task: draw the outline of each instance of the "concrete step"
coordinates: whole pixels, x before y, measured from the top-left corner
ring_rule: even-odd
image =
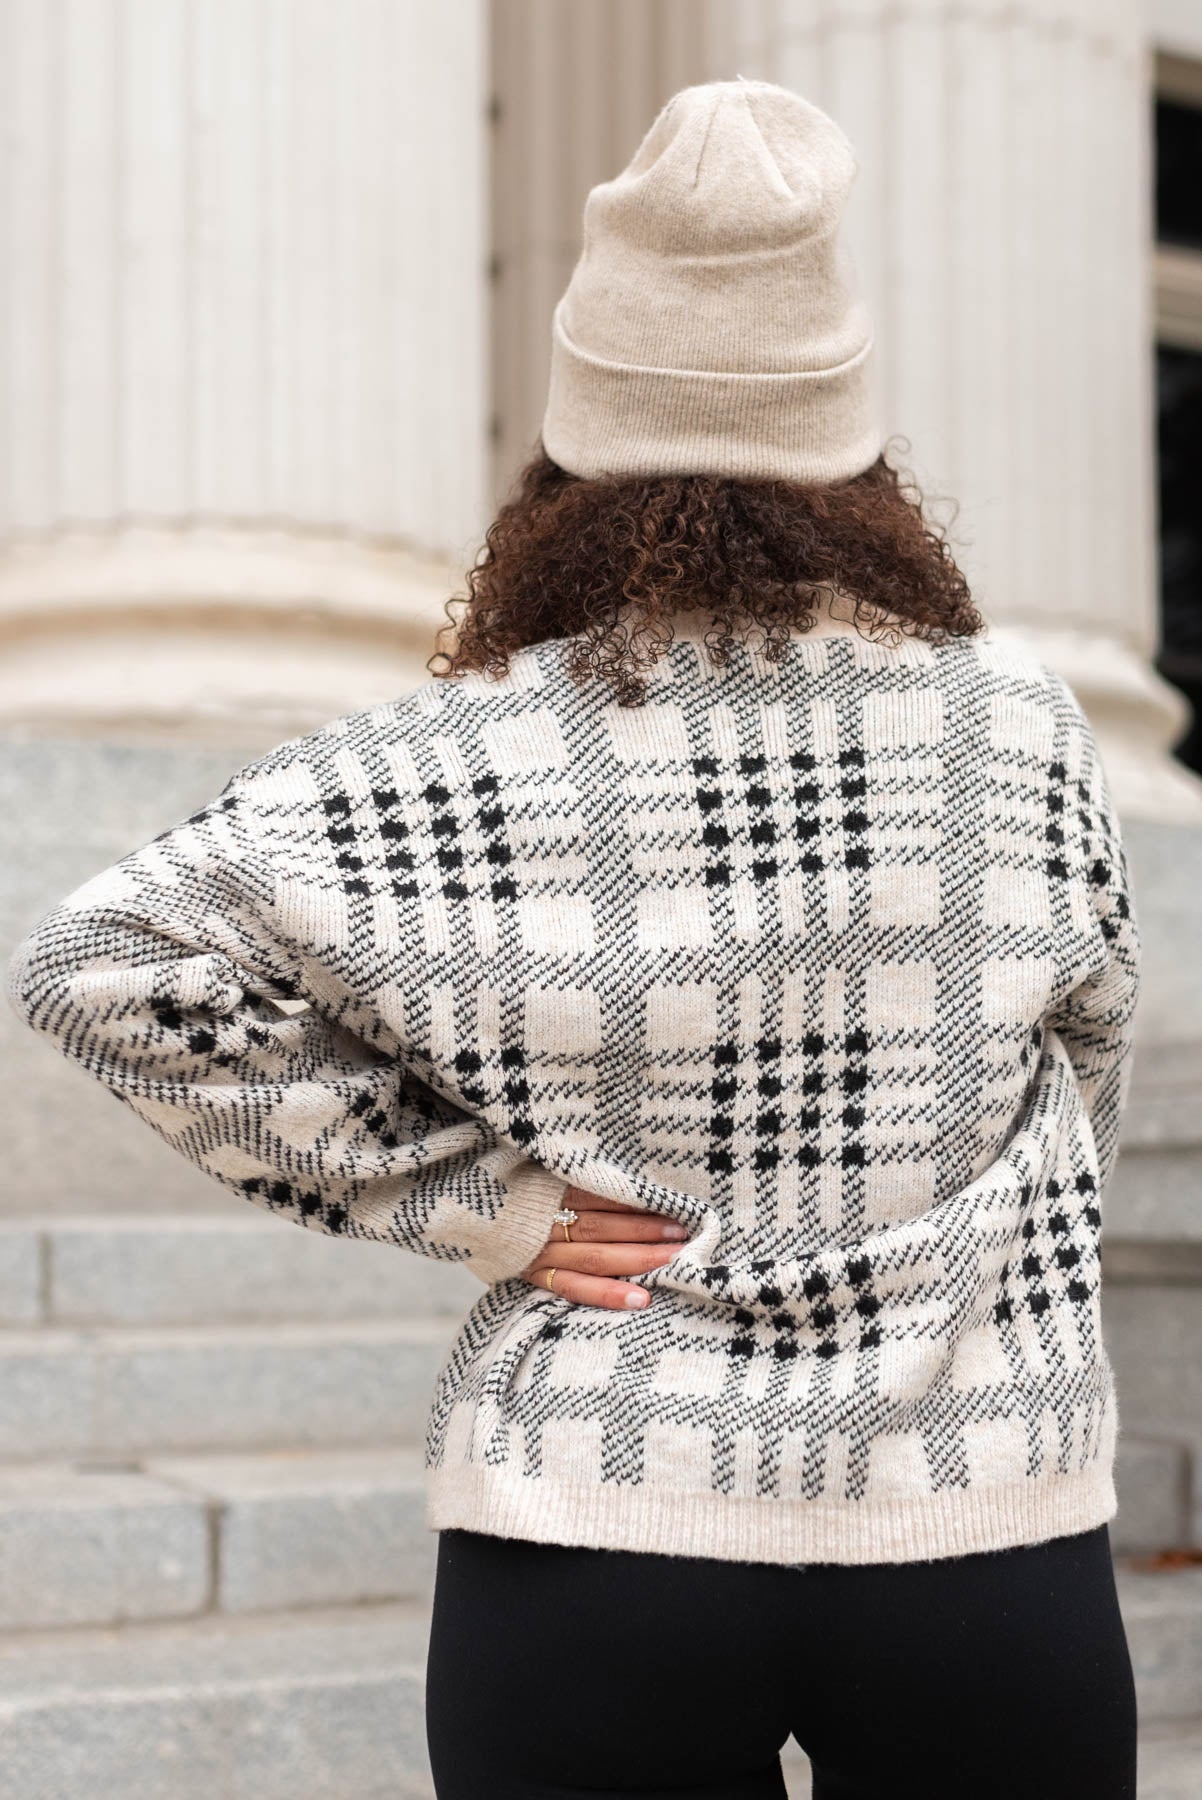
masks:
[[[1186,1721],[1152,1722],[1141,1728],[1139,1758],[1139,1790],[1142,1800],[1195,1800],[1202,1791],[1202,1718]]]
[[[129,1626],[120,1631],[82,1630],[0,1637],[0,1800],[88,1800],[117,1793],[128,1800],[357,1800],[431,1800],[424,1727],[423,1689],[428,1622],[424,1607],[410,1604],[233,1619],[214,1616],[190,1624]],[[1140,1800],[1195,1800],[1202,1787],[1202,1720],[1146,1721],[1141,1728]],[[791,1739],[783,1756],[791,1800],[810,1794],[808,1763]]]
[[[337,1239],[272,1218],[247,1202],[237,1216],[216,1210],[211,1216],[93,1215],[0,1221],[0,1325],[141,1326],[462,1315],[482,1293],[482,1283],[463,1266],[438,1263],[391,1246]]]
[[[437,1539],[424,1522],[425,1479],[420,1448],[393,1450],[287,1451],[254,1455],[152,1456],[123,1466],[52,1463],[0,1466],[0,1631],[187,1617],[213,1609],[232,1614],[430,1597]]]
[[[144,1625],[115,1631],[74,1631],[0,1639],[0,1800],[215,1800],[426,1800],[430,1793],[422,1701],[427,1624],[424,1608],[397,1605],[237,1620],[216,1616],[186,1625]]]
[[[1202,1529],[1202,1512],[1195,1521],[1195,1492],[1202,1463],[1195,1446],[1188,1441],[1174,1441],[1125,1429],[1119,1434],[1115,1473],[1119,1512],[1110,1523],[1110,1542],[1117,1553],[1139,1552],[1186,1546],[1199,1540]]]
[[[0,1460],[27,1461],[55,1458],[120,1458],[146,1451],[264,1450],[314,1446],[391,1445],[417,1441],[433,1394],[435,1376],[456,1329],[449,1319],[137,1329],[109,1328],[71,1330],[56,1327],[0,1333]]]
[[[1143,1719],[1170,1720],[1202,1718],[1202,1567],[1185,1566],[1148,1572],[1132,1566],[1124,1558],[1116,1558],[1117,1583]]]
[[[1197,1800],[1202,1793],[1202,1722],[1157,1722],[1140,1728],[1138,1780],[1140,1800]],[[791,1739],[782,1754],[788,1800],[811,1800],[811,1763]]]
[[[1142,1726],[1140,1734],[1138,1784],[1141,1800],[1197,1800],[1202,1791],[1202,1717],[1196,1720],[1151,1722]]]
[[[318,1321],[462,1317],[478,1296],[481,1284],[463,1267],[439,1264],[384,1245],[343,1242],[272,1219],[247,1203],[227,1213],[228,1196],[218,1196],[210,1214],[170,1216],[143,1214],[0,1220],[0,1326],[67,1328],[213,1326]],[[1174,1327],[1165,1342],[1147,1340],[1148,1319],[1167,1321],[1182,1304],[1197,1314],[1179,1244],[1171,1261],[1178,1280],[1153,1304],[1130,1270],[1107,1280],[1108,1338],[1117,1365],[1125,1419],[1116,1474],[1121,1508],[1111,1530],[1116,1550],[1130,1551],[1198,1541],[1202,1528],[1202,1426],[1183,1396],[1191,1389],[1187,1376],[1202,1352],[1195,1322],[1193,1338]],[[1110,1246],[1113,1255],[1134,1247],[1121,1241]],[[1150,1393],[1157,1380],[1170,1397]],[[1166,1356],[1177,1359],[1166,1378]]]
[[[1139,1741],[1138,1782],[1140,1800],[1197,1800],[1202,1793],[1202,1722],[1196,1721],[1162,1721],[1141,1725]],[[811,1764],[794,1740],[790,1739],[781,1757],[789,1800],[810,1800],[812,1789]]]
[[[0,1629],[10,1631],[198,1616],[214,1611],[234,1615],[394,1601],[429,1602],[438,1537],[425,1525],[425,1474],[418,1445],[390,1450],[296,1451],[195,1456],[152,1454],[123,1467],[52,1464],[0,1467]],[[1148,1572],[1118,1557],[1115,1570],[1144,1719],[1186,1719],[1202,1714],[1202,1569],[1187,1567]]]
[[[144,1327],[446,1317],[461,1318],[480,1295],[480,1282],[461,1266],[445,1265],[383,1245],[346,1242],[296,1228],[221,1195],[207,1214],[166,1216],[145,1213],[0,1220],[0,1327]],[[1128,1551],[1197,1541],[1202,1530],[1202,1426],[1184,1396],[1201,1350],[1196,1321],[1192,1338],[1174,1325],[1167,1338],[1148,1337],[1148,1320],[1170,1321],[1183,1304],[1197,1317],[1181,1244],[1171,1246],[1175,1281],[1154,1303],[1131,1269],[1107,1278],[1108,1340],[1116,1362],[1126,1424],[1119,1443],[1117,1479],[1121,1509],[1111,1529],[1115,1549]],[[1123,1252],[1156,1250],[1157,1244],[1111,1243],[1112,1261]],[[1150,1392],[1158,1381],[1169,1395]]]

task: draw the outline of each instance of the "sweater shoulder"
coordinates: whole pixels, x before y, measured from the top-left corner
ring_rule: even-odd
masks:
[[[353,764],[361,763],[365,778],[387,766],[392,784],[420,787],[431,778],[431,757],[438,761],[438,739],[487,728],[489,722],[529,708],[529,696],[554,679],[554,659],[545,654],[550,646],[538,645],[514,653],[504,676],[489,676],[474,672],[453,678],[431,677],[400,696],[337,716],[318,727],[285,740],[238,769],[229,780],[224,794],[248,797],[279,795],[289,787],[314,783],[321,788],[330,779],[345,780]]]
[[[986,634],[953,640],[940,654],[946,655],[947,649],[955,647],[978,668],[983,679],[996,689],[1044,690],[1058,702],[1065,696],[1072,698],[1072,691],[1061,675],[1020,635],[1007,629],[992,628]]]
[[[954,647],[972,672],[972,677],[996,705],[1003,705],[1010,700],[1050,712],[1057,727],[1070,737],[1080,737],[1092,743],[1092,727],[1080,700],[1066,678],[1019,637],[1005,634],[995,637],[991,635],[955,640]],[[945,668],[945,679],[955,679],[951,668]],[[946,649],[938,654],[937,660],[947,657]]]

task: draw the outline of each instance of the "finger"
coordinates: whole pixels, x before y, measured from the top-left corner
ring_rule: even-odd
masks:
[[[581,1218],[571,1226],[572,1234],[617,1237],[622,1235],[621,1227],[624,1222],[639,1227],[635,1235],[652,1237],[661,1236],[681,1237],[690,1235],[689,1228],[678,1221],[643,1208],[592,1194],[578,1187],[570,1186],[564,1196],[564,1205],[578,1212]]]
[[[637,1216],[659,1216],[648,1213],[647,1209],[625,1202],[594,1194],[579,1187],[569,1186],[563,1197],[563,1204],[578,1210],[592,1210],[633,1214]]]
[[[619,1281],[561,1269],[555,1276],[553,1292],[577,1304],[615,1310],[628,1310],[646,1306],[651,1299],[650,1290]],[[546,1287],[545,1275],[526,1275],[539,1287]]]
[[[570,1239],[563,1238],[561,1226],[555,1226],[550,1242],[583,1241],[643,1241],[670,1238],[679,1240],[689,1236],[689,1229],[679,1222],[660,1215],[631,1212],[621,1213],[580,1209],[578,1218],[570,1226]]]
[[[534,1270],[550,1266],[588,1275],[612,1278],[644,1273],[661,1266],[677,1253],[675,1248],[665,1244],[595,1243],[578,1244],[553,1242],[546,1245],[528,1267]]]

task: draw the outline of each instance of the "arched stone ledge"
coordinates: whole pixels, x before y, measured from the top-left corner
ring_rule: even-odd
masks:
[[[103,736],[126,741],[269,746],[347,712],[391,698],[430,677],[426,666],[454,584],[451,566],[393,547],[281,530],[144,527],[102,532],[72,532],[9,544],[0,551],[0,729],[35,735]]]

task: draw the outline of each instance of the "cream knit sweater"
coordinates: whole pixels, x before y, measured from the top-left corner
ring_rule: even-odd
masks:
[[[427,1424],[428,1523],[552,1541],[780,1562],[925,1560],[1092,1528],[1115,1513],[1116,1398],[1100,1323],[1099,1215],[1129,1075],[1139,950],[1117,820],[1088,724],[1060,677],[992,640],[868,642],[834,605],[779,665],[737,642],[725,667],[708,662],[701,617],[683,617],[642,707],[619,707],[602,684],[573,685],[560,639],[520,652],[506,677],[441,680],[283,746],[237,773],[217,800],[72,893],[36,927],[12,959],[11,995],[24,1016],[188,1158],[281,1220],[468,1265],[484,1283],[437,1375]],[[652,1304],[633,1313],[582,1307],[522,1279],[568,1183],[685,1221],[692,1235],[644,1283]]]

